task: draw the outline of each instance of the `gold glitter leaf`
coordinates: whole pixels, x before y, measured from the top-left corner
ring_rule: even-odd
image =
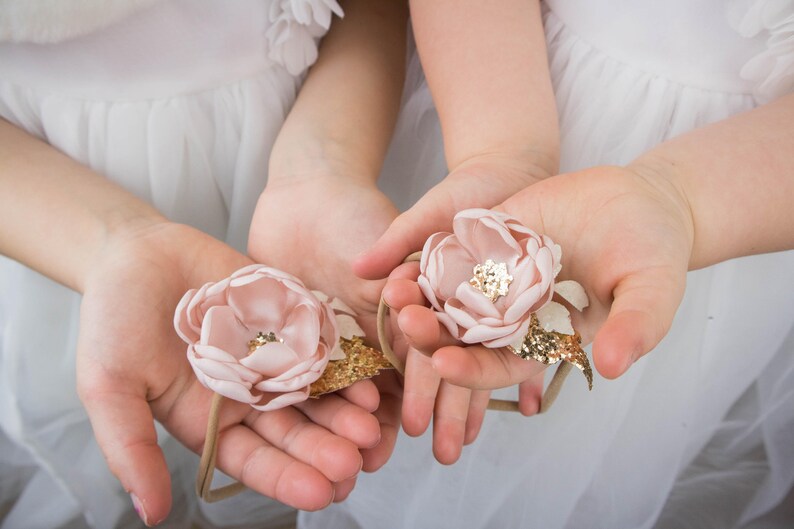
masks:
[[[343,389],[358,381],[370,378],[378,374],[381,370],[394,368],[388,360],[380,351],[364,344],[362,338],[354,336],[350,340],[340,337],[340,345],[346,357],[344,360],[330,361],[321,377],[310,386],[310,397],[317,398],[321,395]]]
[[[587,356],[581,347],[581,338],[579,334],[569,335],[546,331],[541,327],[536,316],[532,313],[529,330],[522,343],[521,350],[517,351],[511,347],[512,352],[523,359],[533,359],[550,366],[560,361],[569,362],[581,370],[587,379],[589,389],[592,390],[593,382],[593,373]]]

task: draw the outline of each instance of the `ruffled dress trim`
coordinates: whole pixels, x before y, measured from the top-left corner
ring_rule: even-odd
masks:
[[[284,66],[291,75],[300,75],[317,60],[319,38],[323,36],[330,27],[333,14],[343,18],[343,10],[336,0],[276,0],[271,5],[269,13],[270,26],[266,34],[269,44],[268,57],[275,62]]]
[[[732,3],[728,12],[730,25],[743,37],[752,38],[761,35],[766,35],[766,49],[747,62],[741,69],[741,77],[755,83],[754,94],[759,101],[766,102],[788,93],[794,92],[794,0],[739,0]]]

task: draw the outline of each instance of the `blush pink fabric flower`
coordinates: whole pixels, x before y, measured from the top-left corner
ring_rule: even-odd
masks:
[[[278,270],[260,265],[251,265],[237,271],[228,278],[187,292],[177,306],[174,323],[177,333],[188,344],[187,355],[198,380],[206,387],[231,399],[246,403],[261,411],[274,410],[303,401],[309,397],[309,386],[321,376],[329,360],[330,353],[339,340],[333,309],[310,292],[299,279]]]
[[[418,284],[435,310],[438,319],[454,337],[465,343],[480,343],[493,349],[520,343],[528,331],[531,314],[536,313],[542,326],[547,330],[573,334],[568,310],[563,306],[551,301],[555,290],[555,279],[561,268],[561,248],[547,236],[537,234],[507,214],[484,209],[470,209],[458,213],[453,220],[453,233],[436,233],[428,239],[422,252]],[[557,292],[580,310],[587,305],[587,297],[580,285],[572,281],[559,282]]]

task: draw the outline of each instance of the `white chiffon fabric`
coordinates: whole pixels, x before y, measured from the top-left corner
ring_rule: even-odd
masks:
[[[83,35],[53,43],[24,42],[25,28],[17,25],[13,38],[0,44],[0,116],[45,141],[151,203],[172,220],[190,224],[245,251],[251,214],[267,178],[267,162],[272,145],[295,97],[305,69],[317,58],[317,39],[328,29],[333,13],[342,14],[335,0],[161,0],[118,19],[117,2],[90,2],[98,11],[84,24],[104,28],[87,32],[86,27],[57,27],[81,22],[68,17],[42,29],[42,19],[13,19],[13,24],[32,23],[31,40],[43,40],[36,35]],[[143,527],[128,496],[107,468],[75,389],[75,356],[80,296],[9,259],[0,258],[0,529],[107,528]],[[162,527],[280,527],[294,523],[294,510],[250,492],[218,504],[207,505],[198,501],[193,490],[198,459],[160,428],[159,438],[172,472],[174,509]],[[0,27],[6,27],[14,6],[0,3]]]
[[[369,528],[655,528],[666,529],[785,528],[794,524],[794,251],[737,259],[689,274],[686,293],[670,333],[657,348],[615,382],[597,378],[591,394],[578,374],[571,376],[550,414],[529,418],[489,411],[479,437],[454,466],[444,467],[433,460],[429,433],[415,440],[402,434],[390,463],[376,474],[361,476],[349,500],[318,513],[300,513],[298,525],[304,529]],[[758,104],[794,90],[794,2],[769,0],[726,4],[718,0],[639,2],[628,0],[555,0],[546,2],[544,18],[552,76],[560,115],[563,172],[595,165],[625,163],[664,140],[752,108]],[[383,174],[404,173],[403,182],[384,180],[384,187],[406,207],[445,174],[439,123],[414,56],[396,139]]]

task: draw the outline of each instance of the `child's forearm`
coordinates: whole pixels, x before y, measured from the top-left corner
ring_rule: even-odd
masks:
[[[27,134],[4,120],[0,119],[0,217],[0,252],[73,289],[81,291],[86,273],[98,257],[105,242],[120,230],[143,229],[165,220],[154,208],[48,145]]]
[[[340,168],[345,174],[373,182],[378,176],[396,122],[404,78],[407,5],[402,1],[371,2],[367,0],[352,0],[342,3],[346,17],[335,21],[322,43],[317,63],[312,67],[274,147],[270,163],[270,179],[316,172],[327,172],[327,167]]]
[[[539,2],[513,0],[495,3],[472,0],[410,0],[412,23],[423,67],[440,117],[448,166],[452,170],[465,161],[484,154],[508,154],[541,166],[542,172],[555,175],[558,164],[559,136],[556,107],[550,78]]]
[[[672,189],[682,194],[690,207],[694,229],[694,240],[690,268],[695,269],[735,257],[794,248],[794,93],[759,108],[697,130],[665,143],[645,154],[633,163],[632,167],[652,178],[663,177],[673,184]]]

